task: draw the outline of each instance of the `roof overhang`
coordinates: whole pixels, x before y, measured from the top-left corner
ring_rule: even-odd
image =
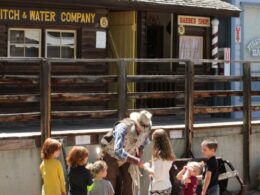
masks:
[[[105,8],[111,10],[133,10],[148,11],[165,12],[183,14],[189,14],[205,16],[214,16],[239,17],[241,10],[233,5],[229,4],[220,0],[54,0],[47,3],[47,0],[0,0],[0,5],[20,5],[24,6],[25,3],[28,6],[33,6],[44,7],[48,6],[55,7],[74,8],[89,9],[90,7],[99,8]],[[207,5],[207,1],[212,3],[208,4]],[[193,2],[197,2],[197,4],[193,4]],[[17,2],[18,4],[14,3]]]
[[[139,8],[140,9],[154,9],[183,14],[192,13],[197,15],[210,16],[218,16],[239,17],[241,10],[235,6],[231,4],[224,2],[220,0],[166,0],[133,0],[132,2],[134,6]],[[197,4],[193,2],[197,1]],[[193,3],[188,3],[188,2],[192,2]],[[209,4],[206,3],[208,2]]]

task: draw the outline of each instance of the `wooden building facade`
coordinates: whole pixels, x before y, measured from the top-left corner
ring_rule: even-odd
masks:
[[[212,33],[211,22],[214,17],[239,17],[240,10],[236,7],[222,1],[204,0],[190,1],[190,2],[179,0],[166,1],[140,0],[135,1],[123,0],[86,0],[68,1],[56,0],[49,2],[45,0],[34,1],[26,0],[0,0],[0,56],[14,58],[18,57],[31,58],[37,57],[63,59],[89,58],[93,59],[112,58],[198,58],[210,59],[212,50]],[[104,75],[115,72],[115,65],[106,63],[97,63],[93,65],[82,63],[71,64],[55,63],[52,67],[52,76],[91,75]],[[52,84],[52,93],[103,93],[115,90],[115,87],[104,83],[100,84],[95,83],[87,84],[66,84]],[[155,64],[138,64],[132,63],[128,68],[128,74],[171,74],[182,74],[184,70],[177,64],[170,64],[166,66],[159,63]],[[69,102],[58,101],[51,104],[54,111],[67,110],[87,110],[106,109],[115,106],[105,101],[96,104],[83,102]],[[0,63],[0,75],[38,75],[40,69],[39,65],[32,64]],[[2,82],[0,88],[0,95],[35,94],[39,93],[39,86],[32,84],[24,85]],[[175,85],[164,83],[158,85],[148,84],[139,85],[129,84],[128,88],[129,92],[140,91],[169,91],[182,89],[182,84]],[[183,103],[170,99],[152,101],[146,100],[132,101],[128,104],[130,108],[163,107],[175,106]],[[38,110],[39,102],[29,102],[26,106],[18,103],[1,103],[1,113],[30,112]],[[198,73],[210,74],[210,64],[197,69]]]

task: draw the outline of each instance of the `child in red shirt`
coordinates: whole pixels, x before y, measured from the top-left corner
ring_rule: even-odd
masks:
[[[183,185],[182,191],[182,195],[196,195],[196,191],[198,186],[198,177],[202,172],[203,166],[204,168],[204,164],[202,161],[201,163],[197,162],[190,162],[185,166],[184,166],[182,170],[178,173],[177,178],[177,179],[181,181]]]

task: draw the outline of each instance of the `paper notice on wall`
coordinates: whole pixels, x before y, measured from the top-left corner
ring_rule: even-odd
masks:
[[[91,136],[87,135],[84,135],[80,136],[75,136],[75,144],[78,145],[86,145],[91,143]]]
[[[230,55],[230,48],[224,48],[224,61],[225,59],[224,68],[224,75],[226,76],[230,76],[231,72],[229,71],[231,71],[230,66],[230,58],[231,60]]]
[[[96,48],[105,49],[106,47],[106,32],[104,31],[97,31],[96,34]]]

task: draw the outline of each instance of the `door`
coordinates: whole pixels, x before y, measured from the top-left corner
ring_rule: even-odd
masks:
[[[134,11],[122,11],[118,12],[113,12],[109,13],[109,39],[110,51],[109,57],[114,58],[136,58],[136,12]],[[128,64],[127,73],[129,75],[135,75],[136,73],[136,64],[134,63],[130,63],[132,64]],[[110,66],[109,70],[110,74],[116,74],[117,68],[115,64],[110,64]],[[134,92],[135,90],[135,84],[128,84],[127,87],[128,92]],[[135,101],[131,100],[132,101],[128,101],[128,108],[134,108],[135,106]],[[110,88],[114,92],[116,88],[115,85]]]
[[[210,58],[210,28],[195,27],[189,26],[185,26],[185,33],[184,35],[180,35],[178,36],[178,40],[177,57],[181,59],[206,59]],[[207,64],[196,64],[195,69],[195,74],[198,75],[206,75],[210,73],[210,66]],[[209,88],[208,84],[204,83],[195,83],[194,89],[199,90],[205,90]],[[182,64],[176,66],[176,74],[179,75],[185,74],[185,66]],[[184,89],[184,83],[177,83],[175,86],[175,90],[178,91],[183,91]],[[202,99],[199,101],[195,101],[196,105],[199,105],[204,106],[208,104],[208,102]],[[179,98],[176,102],[177,107],[178,106],[183,106],[184,104],[184,100]]]

